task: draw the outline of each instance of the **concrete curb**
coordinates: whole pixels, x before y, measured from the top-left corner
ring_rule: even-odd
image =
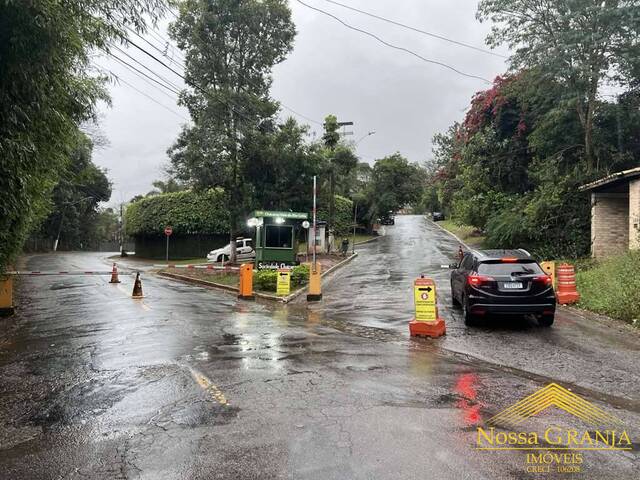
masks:
[[[376,241],[380,238],[384,236],[385,235],[378,235],[373,238],[359,242],[356,242],[355,245],[361,245],[369,243]]]
[[[169,272],[157,272],[158,275],[164,277],[188,283],[220,290],[226,291],[226,292],[238,294],[239,292],[239,288],[234,286],[227,285],[191,277]],[[272,295],[254,291],[254,296],[256,297],[274,301],[283,301],[286,297],[279,297]],[[304,289],[299,289],[297,292]]]
[[[169,272],[157,272],[157,275],[191,284],[217,289],[232,293],[239,293],[239,288],[232,286],[186,276]],[[308,286],[305,285],[284,298],[274,295],[254,291],[254,296],[260,298],[285,304],[292,301],[308,290]],[[321,274],[321,278],[333,272],[353,259],[359,254],[356,252],[330,268]]]
[[[210,287],[231,292],[238,293],[240,288],[232,286],[208,281],[174,273],[168,272],[157,272],[157,275],[164,277],[186,282],[188,283]]]
[[[455,239],[468,250],[471,250],[471,247],[456,235],[425,216],[425,219],[430,222],[436,226],[441,230],[445,232]]]

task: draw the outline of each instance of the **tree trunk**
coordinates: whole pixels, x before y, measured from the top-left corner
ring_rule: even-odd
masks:
[[[587,94],[587,101],[586,112],[584,116],[584,131],[585,153],[585,159],[588,173],[592,172],[594,167],[593,152],[593,125],[597,91],[598,85],[597,77],[592,79]]]
[[[229,257],[230,263],[235,264],[237,259],[236,239],[238,222],[238,206],[240,201],[238,189],[238,180],[237,176],[238,164],[237,134],[233,108],[229,106],[230,131],[232,136],[231,147],[232,175],[230,192],[229,213],[230,217],[229,221],[230,235],[230,253]]]

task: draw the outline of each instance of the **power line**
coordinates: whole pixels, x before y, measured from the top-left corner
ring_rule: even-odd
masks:
[[[298,112],[292,108],[280,101],[276,100],[283,108],[300,117],[308,121],[320,125],[324,123],[313,119]],[[163,39],[166,43],[168,45],[174,48],[169,41],[164,38],[160,33],[152,30],[148,33],[154,32],[160,39]],[[241,72],[237,72],[238,76],[240,77],[248,83],[252,83]],[[168,9],[177,20],[179,20],[179,15],[177,15],[173,9],[169,5]],[[182,56],[183,62],[186,62],[186,57]],[[182,64],[183,69],[186,67]],[[176,50],[177,53],[180,50]]]
[[[308,121],[319,125],[323,125],[323,123],[315,120],[304,115],[294,110],[283,103],[279,101],[278,102],[279,104],[286,109],[298,116]]]
[[[149,76],[135,67],[131,65],[114,54],[113,53],[109,53],[110,56],[130,69],[134,71],[155,83],[161,86],[172,93],[179,94],[179,90],[176,90],[153,78]]]
[[[389,43],[372,33],[348,24],[334,15],[326,11],[307,4],[300,0],[295,0],[300,4],[312,10],[316,11],[332,18],[346,27],[350,29],[366,35],[391,48],[405,52],[425,62],[438,65],[448,69],[463,76],[480,80],[488,84],[492,84],[488,79],[474,75],[465,73],[448,64],[427,58],[409,49]]]
[[[178,57],[181,61],[185,62],[185,57],[181,53],[179,49],[175,45],[171,43],[171,41],[163,36],[157,31],[150,28],[147,31],[148,34],[157,41],[158,41],[162,44],[167,46],[167,48],[171,47],[171,49],[174,53],[176,57]]]
[[[114,45],[115,48],[149,72],[150,72],[160,79],[168,85],[176,90],[180,90],[180,87],[179,87],[169,80],[160,75],[140,61],[129,54],[116,45]],[[129,43],[152,58],[163,66],[168,70],[177,76],[184,80],[185,79],[183,74],[176,71],[161,60],[156,57],[129,39],[126,39],[127,43]]]
[[[139,89],[116,74],[110,70],[99,67],[104,73],[109,73],[119,81],[123,83],[131,88],[137,92],[163,108],[186,121],[188,122],[191,121],[179,113],[163,104],[157,100]]]
[[[130,39],[127,39],[126,41],[175,74],[186,81],[186,79],[183,74],[178,72],[166,64],[143,48],[138,45]],[[246,115],[233,108],[233,106],[218,98],[211,97],[209,93],[201,87],[195,84],[192,86],[205,95],[229,108],[234,112],[244,118],[249,119]],[[295,111],[281,102],[278,102],[286,109],[316,124],[322,125],[322,123],[311,119]],[[248,81],[241,73],[240,75],[248,82]]]
[[[403,28],[451,43],[460,46],[468,48],[484,53],[505,59],[509,58],[509,57],[486,49],[462,42],[437,34],[416,28],[384,17],[343,4],[333,0],[325,0],[326,2],[337,5],[342,7],[368,16]]]
[[[165,89],[160,88],[155,84],[148,80],[156,81],[155,80],[147,76],[142,72],[140,72],[132,67],[127,66],[126,63],[123,63],[122,66],[133,74],[152,87],[173,101],[177,103],[177,98],[171,95],[165,91],[166,87],[164,87]],[[112,57],[119,61],[115,56]],[[149,80],[146,79],[149,78]]]
[[[184,69],[184,65],[176,60],[168,57],[166,51],[162,50],[134,30],[129,27],[125,25],[126,28],[150,46],[161,54],[166,58],[180,67]]]

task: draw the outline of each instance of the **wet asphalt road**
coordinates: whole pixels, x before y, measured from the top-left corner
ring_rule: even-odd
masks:
[[[18,315],[0,323],[0,479],[80,478],[203,479],[369,479],[636,478],[640,467],[636,443],[634,452],[585,452],[581,474],[526,474],[522,451],[489,452],[475,450],[476,425],[550,382],[557,382],[623,420],[635,443],[640,436],[640,335],[629,327],[562,309],[552,329],[539,328],[532,319],[504,319],[468,329],[450,305],[448,273],[440,268],[457,251],[457,242],[421,217],[400,217],[384,238],[357,248],[360,254],[347,268],[337,271],[323,290],[325,301],[309,306],[303,301],[286,306],[238,301],[232,295],[143,275],[144,301],[130,299],[132,276],[123,276],[121,285],[109,285],[106,277],[24,277],[17,286]],[[438,340],[409,339],[407,323],[412,313],[411,282],[421,273],[437,279],[441,313],[447,323],[447,336]],[[104,269],[104,254],[77,254],[29,256],[24,267],[35,270]],[[553,409],[529,420],[531,429],[543,429],[549,424],[576,426],[566,413]]]

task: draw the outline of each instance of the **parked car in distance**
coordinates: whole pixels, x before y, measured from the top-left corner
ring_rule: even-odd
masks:
[[[433,221],[441,221],[445,220],[445,216],[444,213],[440,212],[432,212],[432,217]]]
[[[381,218],[380,223],[383,225],[395,225],[395,219],[394,215],[390,214],[389,215],[385,215],[385,216]]]
[[[478,317],[499,314],[531,314],[536,315],[541,326],[550,327],[554,321],[556,301],[551,277],[545,274],[541,267],[525,250],[473,250],[465,252],[460,262],[451,266],[451,285],[452,301],[455,306],[462,308],[465,324],[472,325]]]
[[[251,238],[238,238],[236,241],[236,255],[238,260],[251,260],[255,259],[255,252]],[[207,256],[207,260],[211,262],[218,262],[227,261],[230,257],[230,244],[225,245],[227,246],[211,251]]]

